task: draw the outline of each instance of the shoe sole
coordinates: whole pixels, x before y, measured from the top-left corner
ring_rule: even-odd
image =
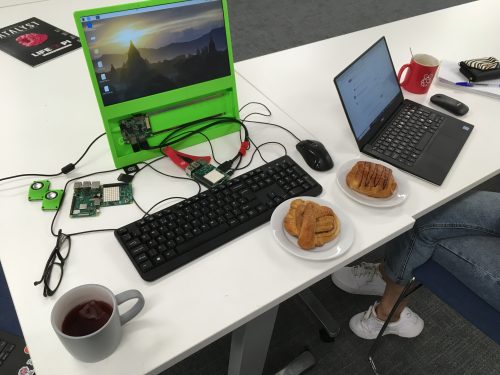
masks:
[[[418,336],[423,331],[424,325],[422,325],[421,329],[416,333],[411,335],[398,333],[389,331],[387,327],[386,329],[382,335],[382,336],[389,335],[395,335],[404,338],[413,338]],[[349,325],[349,326],[352,332],[358,337],[363,339],[372,340],[376,339],[378,335],[378,331],[376,335],[372,336],[365,336],[357,333],[353,328],[351,321],[350,320]]]
[[[331,277],[332,282],[340,289],[346,292],[352,294],[363,295],[367,295],[382,296],[383,294],[383,290],[382,292],[378,291],[371,291],[373,292],[367,291],[360,291],[359,289],[355,289],[343,284],[343,283],[336,279],[335,278],[333,273]]]

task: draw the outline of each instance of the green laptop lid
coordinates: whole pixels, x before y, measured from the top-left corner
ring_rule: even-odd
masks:
[[[214,117],[238,118],[238,107],[226,0],[153,0],[74,12],[75,20],[115,165],[123,167],[161,155],[160,145],[176,128],[176,134],[195,130],[213,122]],[[203,130],[204,135],[196,134],[173,145],[177,150],[186,147],[239,130],[239,124],[228,122]],[[188,129],[181,129],[184,124],[191,124]]]

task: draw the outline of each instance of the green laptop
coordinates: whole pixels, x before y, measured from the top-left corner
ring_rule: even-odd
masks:
[[[221,117],[238,118],[238,107],[226,0],[153,0],[74,12],[75,20],[113,158],[116,167],[124,167],[159,156],[166,140],[181,139],[182,134],[195,134],[172,145],[177,150],[239,130],[239,124],[230,122],[204,129],[206,125]],[[191,133],[202,127],[202,134]]]

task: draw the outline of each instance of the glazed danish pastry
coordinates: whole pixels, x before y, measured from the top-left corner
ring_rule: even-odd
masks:
[[[346,183],[352,190],[365,195],[376,198],[386,198],[392,196],[397,186],[391,169],[383,165],[366,161],[358,161],[349,172],[346,177]]]

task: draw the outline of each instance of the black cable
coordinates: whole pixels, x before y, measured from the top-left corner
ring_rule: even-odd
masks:
[[[244,137],[245,141],[249,141],[249,135],[248,130],[244,123],[240,120],[235,118],[229,117],[221,117],[216,119],[217,120],[198,129],[188,131],[184,133],[176,134],[179,130],[173,132],[166,137],[164,139],[159,145],[168,146],[177,143],[195,134],[199,134],[207,138],[203,131],[213,126],[223,123],[234,122],[240,124],[240,135],[241,133],[241,127],[244,132]],[[219,165],[219,169],[224,172],[230,172],[227,174],[232,174],[233,170],[232,165],[234,161],[241,157],[241,145],[235,156],[226,162],[220,163],[214,158],[214,159]],[[209,142],[210,146],[212,150],[212,153],[214,156],[213,147],[210,141]],[[170,138],[174,138],[173,140]],[[241,135],[240,138],[241,141]]]
[[[284,150],[285,151],[285,155],[287,155],[287,151],[285,146],[279,142],[275,141],[268,141],[270,142],[266,142],[256,147],[256,149],[254,150],[248,163],[245,165],[244,166],[235,168],[235,170],[242,170],[248,167],[252,162],[255,155],[261,147],[271,144],[277,144],[281,146]],[[261,156],[262,160],[266,163],[267,163],[267,161]]]
[[[146,211],[139,205],[135,199],[133,201],[134,203],[139,209],[141,211],[145,214],[146,214]]]
[[[169,197],[160,201],[155,204],[147,211],[145,213],[143,217],[143,218],[149,215],[149,214],[153,208],[154,208],[160,204],[171,199],[177,199],[184,200],[188,198],[182,197]]]
[[[238,123],[243,128],[245,132],[245,136],[248,136],[248,130],[244,124],[238,119],[230,117],[221,117],[216,119],[216,121],[205,125],[198,129],[193,130],[186,133],[176,134],[179,131],[184,129],[179,129],[173,132],[166,137],[160,144],[161,147],[166,146],[174,144],[179,142],[187,138],[192,135],[203,131],[217,125],[225,123],[232,123],[230,122]],[[173,137],[177,137],[172,140]]]
[[[259,155],[264,162],[267,163],[267,162],[262,155],[262,154],[257,146],[253,141],[254,140],[250,139],[249,140],[251,143],[255,148],[254,154],[256,152],[258,152]]]
[[[197,181],[192,179],[192,178],[180,176],[170,175],[164,172],[160,171],[153,167],[154,166],[149,165],[149,167],[158,173],[163,175],[167,177],[171,177],[171,178],[184,180],[191,181],[196,183],[198,187],[198,191],[196,194],[200,193],[201,191],[201,184]]]
[[[273,123],[261,121],[247,120],[246,119],[242,121],[251,123],[268,125],[275,126],[284,130],[290,134],[296,139],[300,142],[302,140],[299,138],[292,132],[288,129],[280,125]]]
[[[296,139],[300,142],[302,140],[299,138],[292,132],[288,129],[280,125],[273,123],[268,122],[260,121],[247,120],[250,116],[257,115],[268,117],[269,117],[273,114],[272,113],[268,107],[264,104],[260,102],[257,102],[253,101],[246,104],[242,107],[241,107],[239,111],[241,112],[244,108],[251,104],[256,104],[261,106],[268,112],[266,113],[254,112],[250,113],[243,118],[241,122],[248,122],[252,123],[269,125],[278,127],[284,130],[290,134]]]
[[[92,141],[84,152],[78,160],[74,163],[72,164],[75,166],[81,161],[88,152],[95,142],[105,135],[106,135],[106,133],[102,133]]]
[[[168,132],[175,129],[181,128],[185,128],[190,126],[199,124],[205,121],[211,120],[219,117],[221,115],[217,115],[211,116],[192,121],[178,125],[161,130],[152,133],[152,135],[157,135],[163,133]]]
[[[141,167],[137,169],[139,170],[135,173],[134,177],[141,171],[147,167],[151,164],[152,164],[162,159],[166,158],[165,154],[149,162],[144,161],[140,163],[145,164]]]
[[[212,159],[219,165],[222,164],[216,159],[214,149],[212,144],[208,136],[202,132],[199,132],[199,134],[203,136],[206,140],[208,143],[211,150]]]
[[[64,173],[60,172],[56,174],[35,174],[33,173],[16,175],[2,178],[1,177],[0,182],[6,180],[12,179],[20,177],[30,177],[28,176],[37,177],[56,177],[61,175],[62,174]]]
[[[107,133],[102,133],[92,141],[85,151],[75,163],[71,163],[61,168],[61,172],[54,174],[44,174],[32,173],[22,174],[1,178],[0,177],[0,182],[3,181],[20,177],[56,177],[61,175],[66,174],[73,170],[76,166],[83,158],[87,153],[94,143],[99,139]]]
[[[266,114],[260,114],[263,116],[268,116],[268,117],[272,115],[272,113],[268,107],[264,104],[260,102],[252,101],[250,102],[249,102],[244,105],[239,109],[239,112],[240,114],[242,110],[248,106],[252,104],[256,104],[261,106],[265,108],[268,113]]]
[[[63,189],[63,198],[66,193],[67,188],[69,183],[76,180],[96,175],[101,174],[113,172],[120,170],[122,168],[116,168],[110,170],[94,172],[83,176],[79,176],[71,179],[66,182]],[[61,199],[61,202],[55,213],[51,223],[50,229],[53,236],[57,236],[54,230],[54,224],[57,216],[60,211],[63,204],[63,199]],[[70,233],[69,234],[63,233],[67,236],[72,236],[89,233],[96,232],[116,230],[114,229],[99,229],[97,230],[93,230],[80,232]]]
[[[200,193],[202,189],[201,185],[199,182],[188,177],[185,177],[170,175],[164,172],[160,171],[151,165],[152,164],[162,159],[166,158],[166,156],[162,156],[158,158],[157,158],[150,162],[142,162],[144,165],[135,173],[134,178],[141,171],[147,167],[151,168],[152,169],[156,172],[162,175],[176,179],[186,180],[191,181],[197,184],[198,188],[198,192],[196,194]],[[133,202],[145,216],[150,212],[152,208],[166,200],[170,199],[170,197],[169,197],[157,203],[147,211],[144,210],[138,203],[135,198],[134,198]]]
[[[135,174],[134,177],[141,171],[147,167],[151,168],[152,169],[156,172],[167,177],[173,178],[176,179],[186,180],[194,182],[198,185],[198,193],[201,192],[201,186],[199,182],[188,177],[178,176],[168,174],[159,170],[152,166],[152,164],[162,159],[167,158],[166,156],[162,156],[150,162],[140,162],[144,164],[144,166],[140,168],[139,169]],[[140,210],[144,212],[142,209]]]
[[[230,122],[238,123],[244,130],[246,140],[248,137],[248,130],[244,123],[240,120],[235,118],[229,117],[219,117],[213,122],[205,125],[195,130],[189,131],[186,133],[176,134],[183,129],[178,129],[166,136],[159,144],[159,148],[172,145],[176,143],[180,142],[186,139],[194,134],[199,133],[214,126],[225,123],[232,123]]]

